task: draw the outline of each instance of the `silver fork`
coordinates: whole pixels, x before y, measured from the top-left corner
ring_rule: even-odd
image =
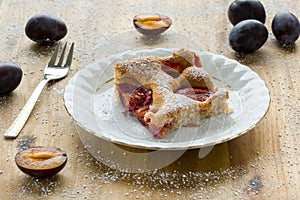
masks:
[[[44,78],[38,85],[23,108],[18,116],[13,123],[8,129],[4,135],[7,138],[16,138],[22,129],[30,115],[43,89],[48,82],[52,80],[56,80],[61,79],[67,76],[68,73],[71,65],[73,54],[74,48],[74,44],[73,42],[71,46],[66,60],[64,65],[63,66],[64,57],[67,45],[67,42],[64,46],[62,51],[61,56],[57,64],[55,64],[60,46],[59,42],[48,64],[44,70]]]

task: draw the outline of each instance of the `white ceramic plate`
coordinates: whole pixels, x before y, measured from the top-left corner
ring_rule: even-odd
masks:
[[[116,62],[129,58],[144,55],[151,55],[168,56],[177,49],[168,49],[156,48],[154,49],[142,49],[133,51],[129,51],[101,59],[88,65],[77,73],[69,82],[66,88],[64,97],[66,109],[74,119],[82,128],[86,130],[86,138],[90,133],[97,138],[132,147],[148,149],[180,150],[198,148],[215,145],[235,138],[245,133],[254,127],[264,116],[268,109],[270,100],[269,92],[265,84],[254,71],[234,60],[207,52],[201,52],[194,50],[200,56],[203,66],[214,78],[215,84],[221,88],[226,88],[230,93],[229,105],[233,109],[233,113],[226,115],[221,115],[206,119],[200,121],[200,127],[184,127],[170,133],[166,138],[160,139],[154,138],[149,131],[134,118],[129,115],[124,116],[122,106],[117,103],[114,93],[113,79],[113,69]]]

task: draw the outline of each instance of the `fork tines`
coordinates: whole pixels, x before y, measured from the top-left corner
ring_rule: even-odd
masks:
[[[56,61],[59,49],[60,49],[61,44],[60,41],[57,45],[55,50],[48,64],[48,66],[55,66],[55,61]],[[72,61],[74,48],[74,41],[71,45],[71,47],[69,53],[67,57],[66,63],[65,63],[64,67],[69,66],[70,66]],[[61,56],[57,64],[57,66],[62,66],[67,45],[67,41],[64,46],[62,51]]]

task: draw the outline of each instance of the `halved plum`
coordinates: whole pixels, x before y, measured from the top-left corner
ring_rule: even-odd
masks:
[[[138,32],[144,35],[149,36],[153,36],[158,35],[166,31],[172,24],[172,22],[170,18],[164,15],[156,13],[146,13],[137,15],[133,18],[133,22],[134,26]]]
[[[67,160],[67,156],[66,152],[58,148],[52,147],[42,146],[38,146],[36,147],[31,147],[20,151],[16,154],[15,159],[16,164],[21,171],[29,175],[34,177],[41,178],[52,176],[56,174],[61,170],[63,169],[66,164]]]

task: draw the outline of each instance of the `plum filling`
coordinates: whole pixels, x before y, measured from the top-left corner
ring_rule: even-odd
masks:
[[[167,65],[163,65],[161,69],[170,76],[174,78],[175,78],[179,77],[181,72],[178,70],[181,68],[179,68],[175,65],[171,67]]]
[[[214,92],[210,90],[207,88],[195,88],[189,87],[187,88],[183,88],[176,91],[176,94],[181,94],[186,96],[194,100],[202,102],[206,101]]]
[[[174,59],[175,58],[168,58],[163,61],[164,66],[163,64],[162,69],[163,71],[168,70],[174,70],[180,73],[187,67],[185,65],[184,67],[181,63],[177,63]]]
[[[145,126],[147,126],[148,125],[150,121],[146,121],[144,117],[145,115],[149,110],[149,106],[145,106],[140,108],[139,109],[134,111],[133,113],[136,118]]]
[[[135,84],[123,83],[124,84],[120,84],[116,87],[119,93],[120,99],[123,105],[126,109],[125,113],[129,111],[130,112],[132,112],[135,117],[145,126],[149,125],[149,121],[145,121],[144,117],[146,113],[149,109],[149,105],[151,104],[152,100],[152,91],[142,86],[136,85]]]
[[[163,71],[174,78],[176,78],[182,73],[184,69],[193,65],[200,68],[202,66],[201,62],[200,57],[195,54],[194,55],[194,63],[190,63],[183,58],[182,58],[179,60],[178,60],[173,57],[167,58],[162,61],[163,65],[162,66],[162,71]]]
[[[150,124],[149,127],[149,129],[152,133],[154,137],[158,138],[162,138],[174,127],[174,123],[172,122],[166,124],[162,127],[158,127],[154,125]]]
[[[145,87],[133,84],[123,83],[124,84],[119,84],[117,87],[117,89],[120,95],[120,99],[123,105],[127,110],[127,111],[132,112],[137,110],[146,106],[149,106],[152,101],[152,91],[149,89],[145,88]]]
[[[202,67],[202,64],[199,56],[195,54],[194,55],[195,60],[194,65],[197,67]]]

